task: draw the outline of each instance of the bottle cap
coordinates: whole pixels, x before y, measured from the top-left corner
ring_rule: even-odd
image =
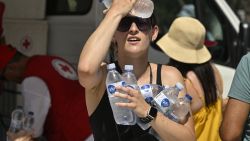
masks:
[[[186,94],[185,97],[190,101],[192,101],[192,97],[188,94]]]
[[[114,63],[109,64],[107,65],[107,69],[111,70],[109,69],[115,69],[116,67]]]
[[[33,117],[34,113],[35,112],[30,111],[29,110],[28,115],[32,115]]]
[[[126,65],[125,64],[124,69],[128,71],[132,71],[133,69],[133,65]]]

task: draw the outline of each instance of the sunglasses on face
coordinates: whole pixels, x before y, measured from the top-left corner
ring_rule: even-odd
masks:
[[[143,32],[148,31],[150,30],[152,25],[151,20],[150,18],[144,18],[146,19],[135,17],[124,17],[120,22],[118,27],[117,30],[121,32],[125,32],[129,30],[131,26],[132,23],[135,23],[139,30]]]

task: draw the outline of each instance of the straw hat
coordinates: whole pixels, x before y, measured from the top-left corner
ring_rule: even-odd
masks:
[[[158,46],[171,58],[180,62],[186,63],[199,64],[204,63],[210,60],[211,59],[211,55],[210,53],[204,44],[205,36],[206,31],[205,30],[204,26],[197,20],[193,18],[189,17],[180,17],[175,20],[174,21],[171,26],[168,33],[163,36],[157,43]]]

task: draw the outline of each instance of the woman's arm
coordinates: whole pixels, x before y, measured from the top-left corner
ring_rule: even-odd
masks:
[[[85,44],[81,53],[80,56],[78,67],[79,80],[82,86],[83,86],[88,89],[96,87],[101,81],[104,73],[103,72],[100,68],[100,66],[107,54],[114,34],[119,23],[122,18],[122,17],[126,16],[133,6],[136,1],[137,0],[113,0],[112,6],[110,8],[102,21],[95,31],[94,31]]]

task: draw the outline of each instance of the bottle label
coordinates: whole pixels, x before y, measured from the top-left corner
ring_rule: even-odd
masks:
[[[140,89],[141,93],[146,100],[148,97],[153,97],[153,94],[152,89],[150,85],[151,84],[146,84],[140,87]]]
[[[118,90],[116,90],[116,86],[125,86],[125,82],[123,81],[119,81],[121,82],[112,83],[107,86],[107,90],[110,97],[111,96]]]
[[[171,104],[168,98],[169,97],[166,97],[163,93],[159,93],[154,99],[154,103],[156,103],[156,105],[160,110],[162,113],[166,114],[170,109]]]
[[[145,100],[148,104],[152,104],[153,98],[153,92],[152,88],[150,84],[146,84],[140,87],[141,94],[143,95],[143,96]]]
[[[178,120],[179,121],[177,116],[173,113],[172,112],[168,114],[168,118],[172,120],[173,121],[177,122],[178,124]]]

